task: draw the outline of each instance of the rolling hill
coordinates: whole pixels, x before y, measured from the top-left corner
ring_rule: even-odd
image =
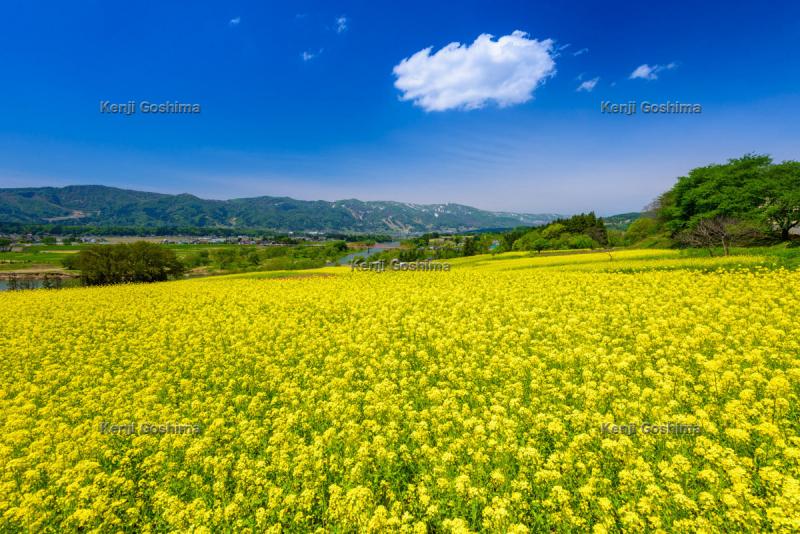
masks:
[[[489,227],[500,228],[544,224],[558,217],[554,214],[529,214],[485,211],[459,204],[417,204],[386,201],[363,201],[351,199],[332,202],[298,200],[286,197],[261,197],[224,200],[207,200],[188,194],[173,195],[129,190],[96,185],[57,187],[0,189],[0,222],[36,224],[58,223],[73,225],[144,227],[173,227],[265,229],[280,231],[318,231],[403,233],[441,231],[463,231]]]

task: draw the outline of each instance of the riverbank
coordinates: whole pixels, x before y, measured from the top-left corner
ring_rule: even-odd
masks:
[[[79,273],[71,272],[65,270],[51,269],[44,269],[30,268],[11,271],[0,271],[0,280],[6,280],[14,278],[19,278],[41,280],[46,278],[53,279],[72,279],[79,278]]]

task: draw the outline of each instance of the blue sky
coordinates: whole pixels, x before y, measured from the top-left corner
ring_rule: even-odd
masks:
[[[127,7],[111,2],[30,2],[15,0],[4,3],[0,31],[0,187],[81,184],[99,184],[170,193],[188,192],[207,198],[283,195],[304,199],[380,199],[413,202],[457,202],[493,210],[570,213],[589,210],[609,214],[640,209],[691,168],[752,152],[767,153],[778,159],[800,159],[800,6],[795,2],[672,2],[669,7],[647,7],[644,2],[374,2],[149,2]],[[702,114],[621,116],[600,113],[601,101],[630,101],[701,103]],[[100,100],[200,103],[199,115],[100,114]],[[429,47],[433,49],[402,67],[400,62]],[[440,52],[449,43],[462,43],[460,48]]]

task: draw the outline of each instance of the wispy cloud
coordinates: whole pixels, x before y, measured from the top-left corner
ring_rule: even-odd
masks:
[[[311,60],[317,57],[322,53],[324,49],[320,48],[317,52],[308,51],[304,51],[300,54],[303,61],[306,62]]]
[[[401,99],[410,101],[428,111],[443,111],[451,109],[471,110],[480,108],[492,102],[501,107],[505,107],[526,102],[532,99],[535,89],[556,72],[554,58],[554,42],[550,39],[540,41],[528,38],[526,32],[516,31],[496,40],[490,34],[482,34],[471,44],[451,43],[431,55],[432,47],[425,48],[403,60],[393,68],[393,72],[396,77],[395,87],[402,92]]]
[[[348,28],[349,21],[346,16],[338,16],[335,21],[336,27],[335,25],[336,32],[340,34],[345,32]]]
[[[561,56],[563,51],[570,47],[571,46],[570,42],[565,44],[556,46],[554,44],[554,50],[552,54],[552,58],[557,58]]]
[[[595,78],[588,80],[583,81],[578,87],[576,91],[580,92],[581,91],[590,92],[594,89],[598,82],[600,78],[596,76]]]
[[[240,15],[229,20],[229,26],[237,26],[239,25],[241,21],[241,19]]]
[[[589,52],[589,49],[584,47],[579,50],[575,51],[573,54],[573,56],[579,56],[581,55]]]
[[[672,62],[666,65],[658,65],[658,64],[651,66],[648,64],[643,64],[638,67],[630,74],[629,79],[636,79],[655,80],[662,71],[673,69],[677,67],[677,62]]]

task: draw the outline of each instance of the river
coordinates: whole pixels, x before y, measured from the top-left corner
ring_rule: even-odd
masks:
[[[27,278],[17,277],[17,285],[18,289],[39,289],[44,287],[44,280],[37,278]],[[80,284],[77,278],[65,278],[60,280],[60,288],[73,287]],[[9,290],[9,281],[6,279],[0,279],[0,291],[5,291]],[[59,279],[50,279],[50,283],[55,287],[59,287]]]
[[[400,247],[401,242],[390,242],[386,243],[377,243],[369,248],[352,253],[342,258],[338,262],[339,265],[348,265],[355,259],[360,257],[365,258],[372,254],[386,250],[396,249]]]

